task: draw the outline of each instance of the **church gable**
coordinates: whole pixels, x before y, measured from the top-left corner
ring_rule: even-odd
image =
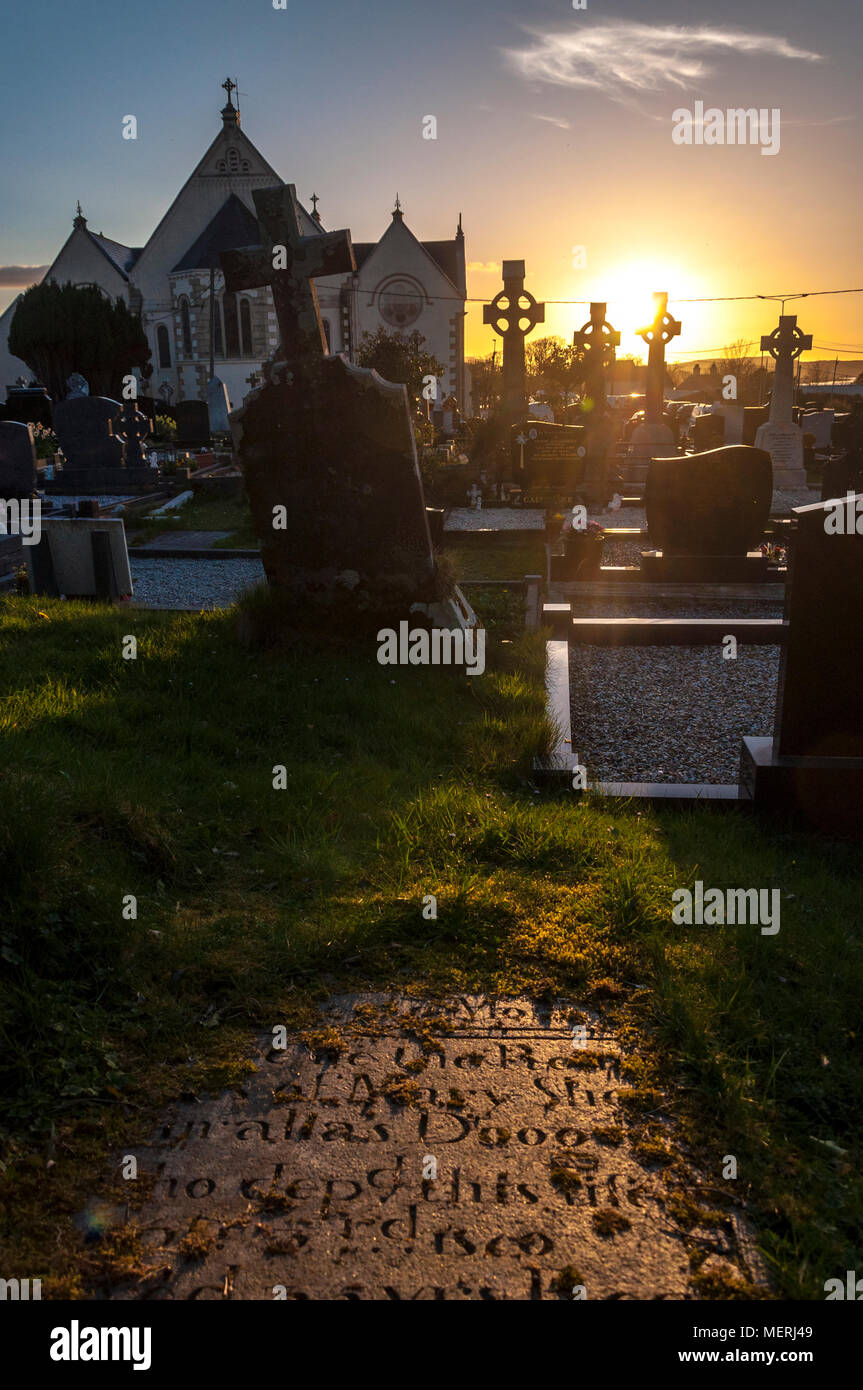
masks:
[[[58,254],[45,276],[45,280],[53,279],[60,284],[70,283],[78,285],[95,284],[113,298],[122,297],[128,300],[128,277],[119,267],[115,259],[100,242],[104,239],[88,232],[85,219],[78,213],[72,233]],[[109,243],[114,247],[119,247],[119,243]]]

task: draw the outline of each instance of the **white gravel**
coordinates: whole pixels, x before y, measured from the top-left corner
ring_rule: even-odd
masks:
[[[741,741],[744,735],[769,736],[773,731],[780,649],[772,645],[739,645],[737,659],[723,660],[721,644],[702,647],[646,646],[615,649],[586,645],[570,645],[570,679],[573,749],[587,769],[588,781],[737,783]]]
[[[230,606],[246,590],[265,579],[264,568],[259,560],[144,559],[129,557],[134,589],[133,604],[145,607],[165,609],[210,609]]]

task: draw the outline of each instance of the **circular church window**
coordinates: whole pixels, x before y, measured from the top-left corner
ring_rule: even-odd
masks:
[[[403,329],[415,323],[422,313],[424,298],[422,289],[417,282],[406,278],[398,278],[387,281],[380,291],[378,297],[378,305],[381,316],[392,328]]]

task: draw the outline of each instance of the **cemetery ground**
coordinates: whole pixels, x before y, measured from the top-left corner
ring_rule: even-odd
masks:
[[[470,593],[489,631],[487,674],[472,679],[445,669],[378,666],[374,646],[286,633],[261,643],[263,600],[204,615],[125,612],[79,603],[17,597],[0,603],[4,752],[0,786],[3,1149],[0,1182],[4,1267],[43,1280],[43,1298],[91,1298],[140,1273],[141,1249],[123,1228],[102,1229],[96,1195],[134,1208],[147,1194],[120,1179],[116,1157],[145,1142],[166,1105],[245,1084],[253,1035],[284,1023],[313,1052],[341,1046],[322,1026],[319,1007],[338,992],[395,991],[424,998],[483,993],[595,1010],[626,1053],[617,1121],[596,1142],[631,1142],[638,1161],[663,1184],[668,1209],[682,1233],[724,1228],[741,1202],[755,1226],[772,1290],[714,1270],[699,1239],[686,1244],[693,1298],[823,1298],[823,1281],[858,1267],[863,1208],[859,1129],[861,948],[858,853],[787,826],[709,810],[659,811],[536,789],[530,769],[552,738],[545,716],[543,635],[524,633],[520,597],[499,587]],[[782,891],[782,931],[766,938],[754,926],[672,926],[671,893],[700,879],[712,885],[779,885]],[[122,638],[137,634],[137,659],[122,659]],[[737,1157],[737,1181],[720,1178],[727,1154]],[[287,791],[273,789],[273,767],[286,765]],[[437,897],[437,919],[423,918],[423,899]],[[575,1274],[561,1259],[561,1298]],[[122,915],[129,894],[138,901],[135,920]],[[407,1084],[390,1102],[410,1106]]]

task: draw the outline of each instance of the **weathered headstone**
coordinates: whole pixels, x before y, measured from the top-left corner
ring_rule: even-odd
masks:
[[[374,372],[352,366],[344,357],[325,357],[326,342],[312,277],[351,269],[355,264],[348,231],[303,237],[294,186],[254,191],[254,198],[265,245],[222,253],[222,262],[229,291],[271,283],[282,341],[277,360],[264,365],[268,380],[230,417],[269,582],[297,601],[344,619],[349,612],[371,614],[416,602],[433,601],[436,591],[436,570],[405,387],[387,383]]]
[[[824,451],[831,447],[832,437],[832,430],[835,423],[835,411],[831,409],[825,409],[806,412],[801,415],[799,422],[803,435],[809,434],[813,436],[815,450]]]
[[[778,328],[761,338],[761,348],[773,357],[776,364],[773,379],[769,420],[758,429],[755,438],[756,447],[764,449],[770,454],[773,466],[774,505],[782,505],[781,493],[805,491],[808,485],[804,464],[802,431],[793,419],[795,363],[803,351],[811,349],[813,336],[803,334],[794,315],[782,315]]]
[[[491,327],[503,340],[502,391],[501,415],[505,424],[512,424],[527,414],[526,372],[524,343],[526,337],[537,325],[545,321],[545,305],[538,302],[524,287],[526,269],[524,260],[503,261],[502,270],[504,287],[490,304],[483,307],[483,322]]]
[[[152,1177],[149,1197],[129,1221],[145,1253],[133,1272],[111,1292],[116,1299],[555,1301],[692,1297],[689,1247],[709,1245],[712,1266],[734,1275],[750,1254],[748,1222],[678,1226],[661,1175],[638,1158],[620,1098],[624,1057],[595,1012],[468,996],[436,1002],[379,995],[331,999],[324,1008],[319,1027],[274,1049],[272,1035],[260,1039],[255,1072],[236,1090],[172,1108],[148,1145],[137,1150],[138,1172]],[[184,1258],[184,1237],[199,1236],[200,1258]]]
[[[36,487],[36,453],[31,424],[11,421],[1,421],[0,426],[0,501],[29,498]]]
[[[785,603],[786,639],[781,656],[774,738],[745,738],[741,753],[741,792],[760,806],[783,815],[795,809],[822,828],[859,837],[863,832],[863,630],[858,616],[863,610],[863,494],[794,508]]]
[[[769,454],[749,446],[733,445],[697,454],[651,459],[645,487],[645,510],[653,551],[641,553],[641,572],[646,579],[659,581],[714,582],[753,582],[767,577],[767,560],[755,549],[762,541],[769,515],[772,490],[772,475]]]
[[[210,432],[217,434],[225,434],[230,432],[230,404],[225,383],[219,377],[214,377],[207,383],[207,401],[209,413]]]
[[[74,517],[61,519],[42,519],[40,542],[25,552],[31,592],[48,596],[113,598],[130,597],[133,591],[123,519]]]
[[[631,488],[642,489],[646,481],[648,468],[652,458],[669,456],[675,448],[675,434],[664,421],[665,350],[667,343],[680,333],[682,325],[667,312],[668,295],[664,292],[654,293],[655,315],[653,323],[638,331],[649,347],[644,423],[636,427],[631,436],[629,454],[624,467],[624,483]]]

